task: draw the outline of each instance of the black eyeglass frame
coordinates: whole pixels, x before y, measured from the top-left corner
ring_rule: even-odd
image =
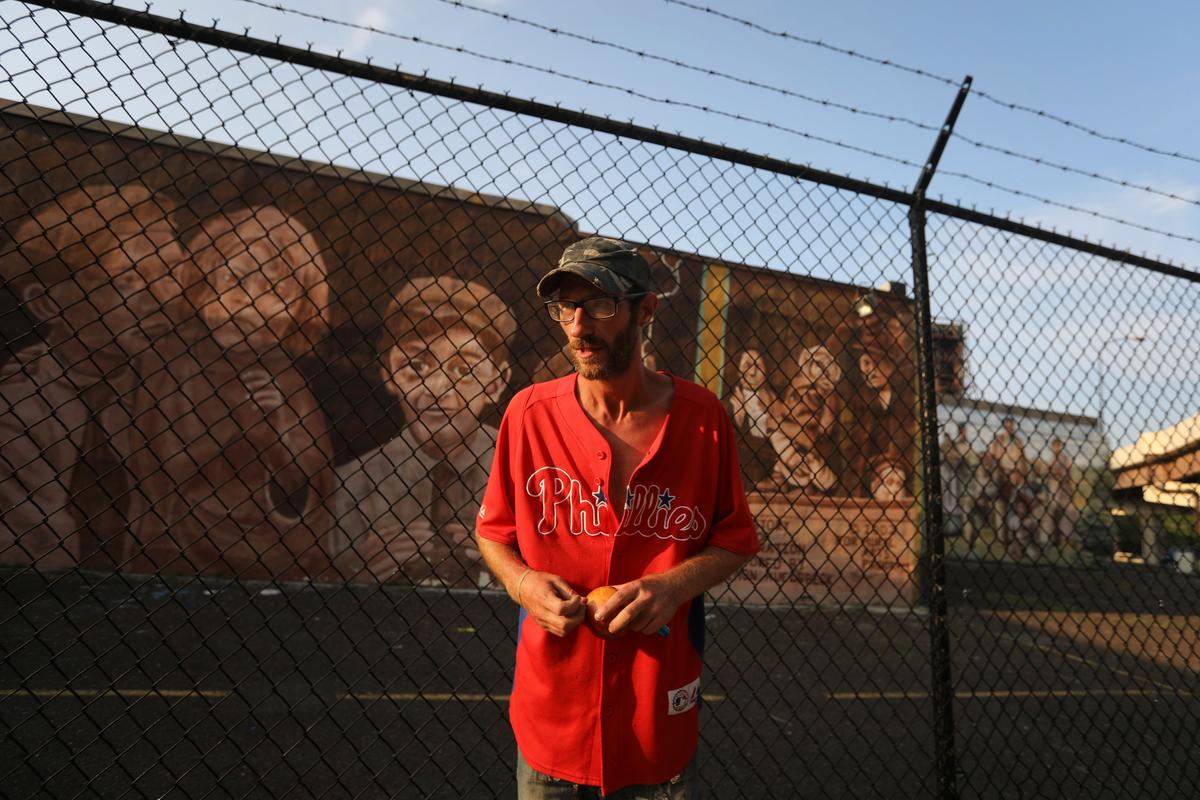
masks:
[[[544,305],[552,320],[556,322],[568,321],[573,318],[576,309],[583,308],[585,314],[589,319],[596,320],[609,319],[616,316],[619,305],[622,301],[643,297],[651,293],[648,292],[639,292],[622,295],[618,297],[608,295],[597,295],[585,298],[578,301],[554,300],[545,301]],[[598,315],[589,310],[588,304],[597,300],[605,300],[614,302],[612,313],[602,315]],[[556,315],[551,307],[564,305],[571,306],[570,313],[565,315]]]

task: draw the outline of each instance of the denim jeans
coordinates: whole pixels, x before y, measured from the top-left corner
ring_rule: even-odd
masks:
[[[598,786],[576,784],[546,775],[532,768],[518,750],[517,757],[517,770],[518,800],[622,800],[697,800],[701,797],[696,772],[695,758],[680,774],[665,783],[654,785],[633,785],[624,787],[608,795],[601,795]]]

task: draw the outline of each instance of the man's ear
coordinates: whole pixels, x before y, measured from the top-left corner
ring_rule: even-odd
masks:
[[[647,294],[642,298],[639,310],[639,326],[644,326],[650,323],[653,318],[659,303],[659,296],[652,292]]]
[[[48,290],[40,282],[29,282],[20,289],[20,299],[25,308],[39,320],[43,322],[52,322],[61,318],[62,310],[58,303],[52,298]]]

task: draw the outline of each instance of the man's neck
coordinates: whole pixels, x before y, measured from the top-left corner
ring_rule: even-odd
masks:
[[[576,388],[579,401],[584,409],[593,420],[605,425],[617,423],[629,415],[657,405],[665,392],[669,392],[670,380],[668,376],[653,372],[639,363],[633,363],[625,373],[605,379],[588,379],[581,376],[577,379]]]

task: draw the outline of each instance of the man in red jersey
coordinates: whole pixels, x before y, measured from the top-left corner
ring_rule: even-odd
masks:
[[[519,798],[598,796],[626,798],[694,796],[705,591],[730,577],[759,547],[742,486],[732,426],[716,396],[695,384],[645,368],[640,360],[642,329],[652,318],[659,299],[650,292],[649,266],[631,245],[594,236],[567,247],[558,266],[541,279],[537,291],[565,334],[576,374],[527,388],[512,399],[499,430],[495,458],[476,526],[481,554],[522,610],[510,715],[518,747],[517,781]],[[618,590],[596,613],[618,638],[601,639],[583,625],[586,593],[607,584]]]

